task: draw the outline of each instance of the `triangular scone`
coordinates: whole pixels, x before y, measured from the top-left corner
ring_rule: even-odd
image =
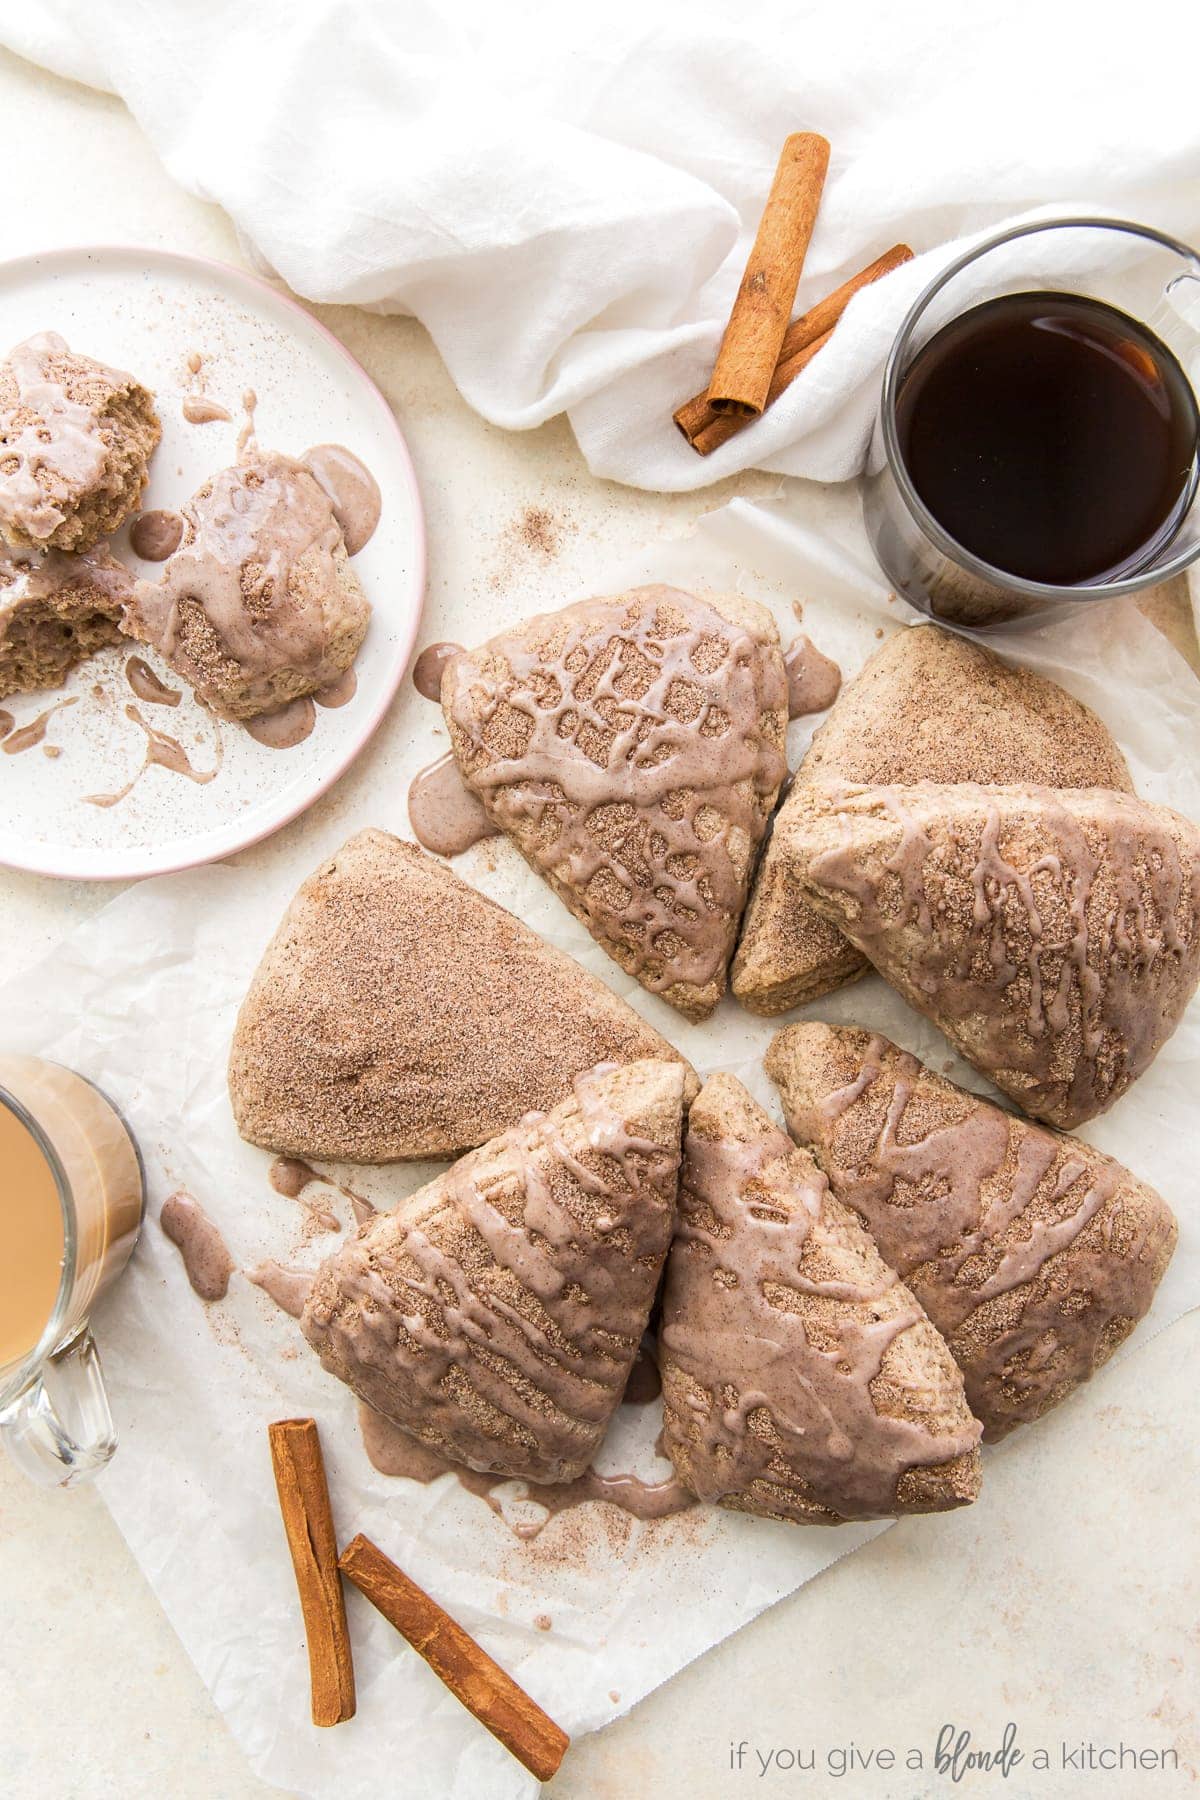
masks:
[[[931,625],[896,631],[845,689],[816,734],[796,773],[792,794],[781,808],[759,866],[731,974],[732,991],[750,1011],[772,1016],[814,999],[862,975],[869,965],[841,931],[808,903],[791,854],[790,821],[798,806],[798,786],[820,780],[899,784],[921,781],[1041,784],[1064,788],[1094,786],[1133,791],[1125,761],[1102,721],[1056,683],[1002,659],[991,650]]]
[[[693,1020],[708,1017],[723,991],[756,852],[785,775],[786,679],[776,628],[766,610],[744,599],[711,601],[656,585],[611,598],[588,600],[539,617],[452,661],[443,677],[442,701],[458,766],[492,818],[620,966]]]
[[[239,1014],[230,1058],[230,1093],[238,1129],[246,1140],[287,1156],[378,1162],[454,1156],[487,1140],[531,1110],[553,1106],[569,1090],[573,1076],[601,1062],[626,1063],[649,1056],[682,1063],[688,1099],[699,1084],[679,1053],[595,977],[419,849],[376,829],[355,835],[302,885],[264,955]]]
[[[791,821],[792,855],[814,905],[840,928],[900,993],[941,1028],[963,1055],[1031,1115],[1067,1129],[1102,1113],[1141,1075],[1176,1027],[1200,977],[1200,829],[1175,812],[1111,790],[919,785],[910,787],[805,786]]]
[[[649,1315],[675,1220],[684,1075],[678,1064],[646,1061],[577,1076],[573,1095],[548,1114],[531,1114],[386,1213],[380,1213],[320,1267],[301,1325],[324,1365],[376,1410],[449,1458],[475,1469],[540,1482],[572,1481],[589,1466],[622,1394]]]
[[[819,1524],[949,1509],[973,1501],[980,1487],[979,1426],[968,1411],[960,1374],[940,1336],[805,1151],[796,1149],[733,1077],[719,1073],[706,1084],[691,1108],[680,1189],[680,1221],[668,1264],[659,1347],[665,1411],[664,1444],[682,1481],[703,1499],[772,1518]]]
[[[944,1337],[963,1371],[968,1402],[991,1441],[1040,1416],[1092,1375],[1145,1316],[1178,1235],[1172,1212],[1156,1192],[1092,1146],[1019,1119],[937,1075],[884,1038],[864,1031],[805,1022],[778,1034],[765,1062],[780,1090],[790,1131],[816,1156],[836,1195],[860,1217],[888,1263],[903,1277]]]

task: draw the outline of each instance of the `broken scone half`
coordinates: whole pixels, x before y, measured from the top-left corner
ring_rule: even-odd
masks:
[[[823,1524],[950,1509],[974,1501],[980,1486],[979,1426],[967,1408],[960,1372],[915,1298],[885,1263],[854,1215],[835,1197],[809,1154],[793,1145],[733,1077],[720,1073],[707,1082],[690,1111],[681,1184],[679,1227],[668,1265],[659,1347],[665,1414],[664,1444],[681,1480],[703,1500],[774,1519]]]
[[[733,994],[752,1012],[773,1016],[807,1002],[865,974],[870,964],[837,926],[809,903],[792,850],[791,825],[802,808],[799,789],[823,779],[886,785],[919,782],[1036,783],[1058,788],[1097,787],[1133,791],[1125,760],[1102,721],[1055,682],[1003,659],[987,648],[932,625],[896,631],[843,691],[802,760],[760,862],[731,974]]]
[[[790,1026],[776,1037],[766,1059],[767,1071],[779,1087],[789,1130],[816,1158],[838,1198],[860,1218],[887,1261],[911,1287],[963,1370],[968,1402],[990,1441],[1045,1413],[1093,1374],[1145,1316],[1174,1248],[1177,1223],[1156,1191],[1092,1146],[1019,1119],[936,1074],[880,1035],[813,1022]]]
[[[495,824],[510,835],[530,863],[620,966],[691,1019],[707,1018],[722,995],[758,846],[785,776],[786,680],[776,627],[766,610],[742,598],[713,600],[654,585],[611,598],[588,600],[540,617],[455,658],[444,674],[441,697],[459,769]]]
[[[1177,813],[1110,790],[922,784],[908,787],[807,786],[799,791],[791,823],[792,855],[813,905],[841,929],[903,997],[941,1028],[964,1056],[1030,1115],[1067,1129],[1102,1113],[1141,1075],[1176,1028],[1200,978],[1200,829]]]
[[[681,1065],[689,1100],[699,1086],[693,1072],[672,1046],[590,973],[418,848],[377,829],[356,834],[300,887],[265,953],[237,1018],[229,1065],[230,1095],[238,1130],[248,1141],[287,1156],[374,1163],[454,1156],[483,1143],[530,1111],[550,1109],[568,1092],[573,1077],[597,1064],[655,1057]]]
[[[76,556],[57,551],[15,551],[0,545],[0,701],[14,693],[60,686],[79,661],[122,639],[118,621],[133,588],[133,578],[102,544]]]
[[[130,375],[72,351],[60,335],[45,331],[16,346],[0,365],[0,537],[13,548],[82,552],[113,533],[137,507],[147,479],[148,462],[162,434],[151,393]]]
[[[589,1466],[621,1397],[647,1322],[674,1223],[682,1122],[683,1070],[678,1064],[644,1060],[620,1069],[599,1069],[577,1077],[572,1095],[547,1114],[533,1113],[386,1213],[380,1213],[321,1267],[302,1316],[302,1330],[326,1367],[379,1412],[448,1458],[474,1469],[544,1483],[573,1480]]]

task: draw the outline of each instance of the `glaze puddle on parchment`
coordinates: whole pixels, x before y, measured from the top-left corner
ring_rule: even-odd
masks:
[[[0,745],[6,755],[18,754],[33,748],[43,741],[50,718],[58,711],[77,704],[76,696],[60,699],[25,726],[9,730]]]
[[[785,653],[784,662],[788,685],[788,717],[793,719],[827,709],[836,699],[841,688],[842,676],[839,666],[816,648],[805,634],[798,634]]]
[[[336,1217],[316,1201],[304,1201],[305,1192],[311,1185],[319,1184],[340,1194],[350,1205],[356,1224],[361,1225],[374,1216],[378,1210],[367,1197],[325,1175],[301,1158],[278,1157],[272,1162],[268,1175],[270,1183],[277,1193],[289,1198],[302,1200],[326,1230],[340,1230],[341,1226]]]
[[[429,645],[418,656],[412,670],[412,679],[415,688],[422,697],[439,704],[443,671],[450,660],[463,651],[463,646],[457,643],[442,641]]]
[[[182,697],[180,690],[172,689],[163,682],[144,659],[134,656],[125,664],[125,675],[130,687],[140,700],[148,704],[177,707]]]
[[[15,719],[13,715],[5,710],[0,709],[0,740],[8,735],[15,727]]]
[[[164,1202],[160,1216],[160,1224],[165,1235],[179,1250],[189,1282],[199,1297],[208,1304],[224,1298],[235,1266],[221,1233],[196,1200],[184,1190],[178,1190]]]
[[[308,450],[301,459],[328,497],[343,537],[348,555],[355,555],[369,542],[377,527],[381,511],[381,494],[375,478],[361,461],[341,444],[320,444]]]
[[[319,1200],[306,1198],[306,1191],[311,1185],[324,1183],[324,1178],[306,1162],[296,1158],[278,1157],[271,1164],[268,1178],[273,1189],[280,1195],[301,1202],[306,1214],[308,1231],[338,1232],[342,1229],[338,1216],[322,1205]]]
[[[429,1484],[444,1474],[451,1474],[465,1490],[484,1499],[489,1508],[519,1538],[527,1542],[537,1537],[554,1516],[590,1502],[606,1501],[635,1518],[645,1520],[663,1519],[693,1508],[698,1502],[673,1476],[659,1483],[648,1483],[629,1473],[603,1475],[591,1468],[574,1481],[548,1485],[514,1482],[512,1477],[481,1473],[453,1464],[360,1401],[359,1422],[366,1454],[377,1472]],[[541,1519],[508,1519],[496,1490],[516,1485],[524,1489],[520,1498],[544,1510]]]
[[[212,781],[220,770],[223,758],[223,741],[218,737],[216,748],[218,759],[210,771],[202,771],[195,769],[184,746],[176,739],[150,725],[131,703],[125,707],[125,715],[146,733],[147,743],[143,764],[125,786],[112,794],[83,796],[85,803],[105,808],[113,806],[127,798],[149,768],[156,766],[180,775],[197,784],[204,785]]]
[[[299,1318],[312,1287],[314,1276],[312,1272],[287,1267],[269,1258],[254,1267],[243,1271],[249,1281],[264,1291],[280,1309],[293,1318]]]
[[[183,532],[183,520],[180,514],[169,510],[157,509],[140,514],[134,521],[130,530],[130,544],[134,554],[144,561],[156,562],[165,561],[179,545]]]
[[[419,843],[432,853],[448,857],[459,855],[477,843],[498,834],[498,829],[489,820],[482,804],[463,782],[452,752],[448,753],[417,773],[409,787],[408,806],[410,826]]]

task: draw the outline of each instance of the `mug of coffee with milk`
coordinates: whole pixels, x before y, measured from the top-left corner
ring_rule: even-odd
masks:
[[[124,1268],[136,1242],[143,1211],[143,1177],[139,1153],[122,1119],[95,1086],[69,1069],[29,1056],[0,1053],[0,1438],[21,1469],[43,1485],[67,1485],[91,1475],[106,1464],[115,1449],[115,1434],[96,1347],[87,1324],[92,1308]]]

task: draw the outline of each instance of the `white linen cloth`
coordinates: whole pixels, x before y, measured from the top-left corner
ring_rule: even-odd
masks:
[[[1031,0],[964,8],[959,0],[858,0],[855,5],[616,1],[599,9],[542,0],[441,0],[26,0],[0,15],[0,41],[62,73],[121,94],[179,183],[225,208],[255,256],[305,298],[416,314],[429,329],[464,397],[493,424],[522,430],[566,410],[593,473],[655,490],[693,489],[749,465],[830,482],[850,477],[861,462],[883,356],[904,307],[961,238],[1036,207],[1114,211],[1200,242],[1200,111],[1194,101],[1200,22],[1193,6],[1149,0],[1133,14],[1098,0],[1086,10]],[[855,302],[835,339],[763,420],[705,460],[689,449],[670,422],[674,406],[705,384],[783,138],[793,129],[818,129],[832,141],[831,170],[798,301],[808,305],[898,239],[925,254]]]

